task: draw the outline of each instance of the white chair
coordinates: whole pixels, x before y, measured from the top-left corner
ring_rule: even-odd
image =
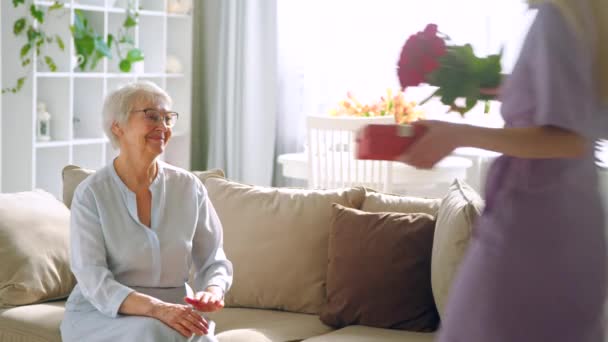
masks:
[[[369,124],[393,124],[395,119],[391,116],[375,117],[343,117],[321,116],[309,116],[307,120],[308,158],[308,187],[312,189],[323,189],[361,185],[386,192],[392,191],[392,167],[395,162],[383,161],[359,160],[355,159],[356,147],[356,135],[361,128]]]

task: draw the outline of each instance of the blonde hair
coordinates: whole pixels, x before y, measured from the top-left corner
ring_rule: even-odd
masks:
[[[530,5],[538,5],[544,3],[551,3],[557,6],[564,17],[571,27],[575,30],[582,40],[586,41],[595,51],[595,72],[599,99],[608,105],[608,3],[604,0],[527,0]]]
[[[127,122],[134,104],[138,100],[145,100],[157,104],[164,104],[171,107],[172,103],[171,97],[161,88],[154,83],[149,81],[137,81],[122,86],[107,95],[104,101],[102,113],[103,117],[102,123],[104,132],[109,139],[115,149],[119,147],[118,141],[112,130],[112,126],[114,122],[123,124]]]

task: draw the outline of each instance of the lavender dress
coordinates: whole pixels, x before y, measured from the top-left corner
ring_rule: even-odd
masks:
[[[470,247],[451,292],[438,340],[444,342],[602,342],[603,307],[607,286],[604,221],[592,148],[583,159],[522,159],[504,156],[495,161],[488,175],[485,211],[478,221]],[[551,125],[569,129],[592,139],[599,133],[600,115],[607,115],[596,99],[589,51],[585,50],[555,6],[546,4],[541,6],[527,37],[519,60],[509,80],[503,89],[503,114],[507,127]]]

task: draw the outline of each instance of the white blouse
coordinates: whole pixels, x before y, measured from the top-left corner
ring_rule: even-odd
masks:
[[[233,269],[223,250],[223,237],[222,226],[203,186],[199,179],[189,172],[162,162],[158,161],[158,173],[149,189],[152,195],[151,224],[149,228],[139,221],[135,194],[126,187],[111,164],[91,175],[76,188],[71,208],[71,268],[78,282],[67,301],[66,310],[87,311],[93,307],[105,315],[116,318],[120,306],[129,293],[135,290],[169,301],[181,303],[192,262],[195,268],[194,287],[198,292],[214,284],[227,292],[232,282]]]

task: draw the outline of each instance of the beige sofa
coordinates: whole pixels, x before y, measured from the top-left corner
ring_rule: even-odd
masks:
[[[220,341],[296,341],[319,342],[346,341],[375,341],[430,342],[434,340],[435,333],[412,332],[355,325],[335,329],[321,322],[319,315],[326,300],[325,278],[327,271],[328,235],[332,220],[331,204],[335,203],[369,212],[429,213],[436,218],[435,231],[432,249],[431,276],[432,293],[440,315],[444,307],[449,287],[468,242],[473,222],[481,210],[482,201],[474,191],[457,180],[443,199],[426,199],[383,194],[362,188],[327,190],[312,190],[256,187],[229,181],[218,171],[195,173],[203,182],[223,224],[225,249],[235,268],[234,285],[226,298],[227,308],[210,316],[216,323],[216,334]],[[60,300],[0,309],[0,341],[60,341],[59,327],[64,310],[64,301]],[[69,166],[64,169],[64,202],[69,206],[74,187],[92,171]],[[0,278],[0,288],[5,280]]]

